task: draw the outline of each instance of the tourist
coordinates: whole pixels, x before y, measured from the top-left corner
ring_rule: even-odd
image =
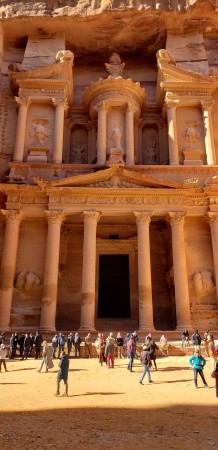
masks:
[[[116,345],[116,341],[113,335],[113,332],[110,332],[107,338],[107,340],[109,340],[113,343],[114,347]]]
[[[143,384],[143,380],[147,372],[148,379],[149,384],[150,383],[152,382],[150,374],[150,370],[151,362],[149,352],[149,348],[146,344],[145,346],[144,344],[143,349],[140,355],[140,360],[143,366],[143,372],[141,377],[139,381],[140,384]]]
[[[138,338],[138,334],[136,329],[132,334],[132,336],[134,340],[135,346],[135,348],[139,339]]]
[[[127,333],[124,339],[124,346],[126,349],[126,357],[127,355],[127,344],[130,339],[130,333]]]
[[[45,341],[43,342],[42,355],[42,361],[40,366],[37,372],[41,372],[43,366],[45,363],[45,372],[48,372],[48,369],[52,369],[50,368],[54,367],[50,353],[49,347],[48,346],[47,341]]]
[[[43,337],[42,336],[39,332],[40,331],[36,331],[35,337],[34,337],[35,353],[35,359],[39,359],[41,354],[41,346],[43,341]]]
[[[106,341],[106,343],[104,355],[107,363],[108,369],[113,368],[114,368],[114,352],[115,348],[113,335],[112,337],[109,336]]]
[[[188,346],[189,347],[190,347],[189,338],[189,334],[188,330],[184,330],[182,333],[181,337],[182,339],[182,348],[186,346],[187,344]]]
[[[24,341],[24,345],[23,354],[21,358],[21,360],[28,359],[26,358],[30,355],[29,354],[32,342],[31,337],[30,339],[29,333],[26,333],[25,336]]]
[[[76,332],[73,340],[75,351],[75,358],[77,358],[77,354],[80,359],[80,351],[81,339],[78,332]]]
[[[64,352],[65,342],[65,336],[61,333],[59,333],[58,342],[58,358],[60,358],[61,351],[62,353]]]
[[[9,341],[9,359],[13,359],[14,358],[13,353],[14,355],[14,333],[12,333]]]
[[[217,354],[215,344],[213,339],[211,335],[209,333],[208,335],[207,342],[208,350],[208,354],[211,359],[212,365],[212,371],[214,371],[216,367],[217,359]]]
[[[65,394],[64,392],[63,396],[68,396],[68,380],[69,362],[69,357],[64,351],[61,358],[61,359],[59,363],[59,369],[57,377],[57,387],[56,396],[59,396],[60,394],[60,383],[62,379],[64,381],[65,389]]]
[[[13,351],[13,356],[15,359],[16,355],[17,347],[19,344],[19,338],[17,332],[15,332],[14,335]]]
[[[150,332],[145,338],[145,345],[149,345],[152,340],[152,336]]]
[[[133,371],[132,369],[134,360],[135,352],[135,343],[134,338],[132,335],[130,339],[127,343],[127,355],[129,359],[129,362],[127,368],[130,372],[134,372]]]
[[[156,350],[158,350],[159,349],[154,340],[152,339],[150,340],[149,340],[147,344],[150,358],[151,361],[153,362],[155,370],[157,371],[156,356]]]
[[[31,340],[31,343],[30,348],[28,356],[31,357],[32,355],[32,351],[34,346],[34,342],[35,338],[31,332],[29,336]]]
[[[106,343],[104,337],[103,339],[103,335],[100,333],[99,333],[97,338],[95,342],[96,351],[99,359],[99,363],[100,363],[102,367],[105,360],[104,354],[105,350]]]
[[[209,330],[206,330],[203,337],[205,348],[205,356],[209,357],[208,356],[208,340]]]
[[[195,352],[195,354],[190,357],[189,362],[193,368],[194,374],[194,384],[197,389],[198,387],[197,383],[198,373],[203,381],[204,387],[210,388],[209,387],[206,382],[203,371],[204,365],[205,367],[206,362],[205,358],[201,355],[200,349],[196,349]]]
[[[167,337],[163,334],[160,339],[160,343],[162,355],[163,356],[165,357],[168,356],[168,350]]]
[[[24,347],[24,343],[25,335],[23,334],[22,333],[18,341],[19,345],[19,349],[20,357],[24,356],[23,355]]]
[[[218,399],[218,363],[216,363],[216,367],[214,371],[212,372],[211,377],[214,378],[215,378],[216,386],[216,396]]]
[[[201,341],[201,336],[199,335],[198,330],[195,330],[195,331],[192,336],[192,340],[195,350],[195,351],[200,349]]]
[[[3,331],[0,335],[0,344],[6,344],[6,339],[5,334]]]
[[[6,345],[2,343],[0,346],[0,373],[1,371],[2,363],[3,365],[6,373],[8,371],[6,366],[6,362],[7,350],[5,346]]]
[[[58,346],[58,336],[56,333],[55,335],[52,339],[52,358],[56,359],[54,358],[56,358],[56,353]]]
[[[92,344],[91,335],[89,332],[85,338],[85,347],[87,351],[88,355],[87,354],[88,358],[90,358],[92,357]]]
[[[116,340],[117,350],[117,354],[118,358],[122,358],[123,357],[122,353],[123,347],[123,338],[120,332],[118,332],[118,333],[115,340]]]
[[[70,356],[71,350],[72,352],[73,340],[73,333],[69,333],[69,335],[67,337],[67,342],[68,356]]]

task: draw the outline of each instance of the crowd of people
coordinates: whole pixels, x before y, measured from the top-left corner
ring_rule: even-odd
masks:
[[[42,358],[37,372],[41,372],[44,366],[46,372],[54,366],[53,359],[57,358],[60,359],[57,380],[57,390],[56,395],[60,395],[60,383],[63,379],[65,386],[65,395],[68,396],[68,381],[69,359],[72,355],[72,350],[74,346],[74,358],[80,358],[81,354],[81,346],[82,340],[78,332],[74,333],[69,333],[67,337],[62,333],[55,334],[51,341],[51,345],[44,339],[38,330],[35,334],[29,333],[18,335],[16,332],[11,334],[9,341],[9,346],[6,340],[6,336],[3,331],[0,335],[0,372],[2,367],[7,371],[6,358],[13,359],[18,356],[23,360],[32,357],[38,359]],[[128,333],[123,337],[120,331],[115,337],[112,331],[106,338],[101,332],[94,341],[90,333],[84,338],[85,356],[91,358],[97,355],[100,365],[106,364],[109,369],[114,367],[115,356],[119,359],[128,357],[127,370],[132,373],[135,358],[140,359],[143,370],[139,383],[142,384],[145,377],[147,374],[148,383],[152,383],[151,374],[151,369],[157,370],[157,351],[160,350],[162,356],[165,357],[169,355],[169,349],[167,338],[164,334],[160,337],[160,343],[158,348],[158,346],[150,333],[146,335],[144,341],[140,345],[137,330],[132,333]],[[205,387],[209,388],[205,378],[203,370],[207,360],[201,355],[201,345],[203,341],[205,356],[210,358],[212,363],[212,372],[211,376],[215,379],[216,385],[216,395],[218,398],[218,342],[215,343],[212,333],[208,330],[204,332],[203,340],[196,329],[191,337],[191,342],[194,346],[194,354],[190,357],[189,362],[193,369],[194,375],[194,385],[198,389],[198,375],[200,376]],[[184,330],[181,336],[182,348],[190,346],[189,330]],[[94,346],[95,352],[92,351]]]

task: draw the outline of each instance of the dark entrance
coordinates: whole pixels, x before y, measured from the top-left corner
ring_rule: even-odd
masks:
[[[100,255],[99,260],[99,277],[98,300],[98,318],[130,318],[130,298],[129,275],[129,255]]]

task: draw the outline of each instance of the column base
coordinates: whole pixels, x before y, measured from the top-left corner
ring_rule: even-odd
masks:
[[[58,331],[56,329],[56,327],[39,326],[38,329],[39,331],[44,332],[54,332]]]
[[[193,328],[192,324],[188,324],[183,325],[180,325],[176,327],[175,331],[181,331],[183,332],[185,330],[191,330],[189,329],[193,330]]]
[[[0,325],[0,332],[10,332],[11,331],[11,327],[7,325],[8,326],[2,325]]]
[[[80,326],[79,331],[80,332],[97,332],[96,328],[93,326]]]
[[[150,333],[154,331],[156,331],[156,328],[155,330],[154,326],[149,327],[147,326],[139,326],[138,331],[139,332],[141,333],[142,332]]]

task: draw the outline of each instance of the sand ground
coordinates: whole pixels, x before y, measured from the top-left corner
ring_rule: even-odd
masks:
[[[218,449],[218,399],[216,398],[214,381],[211,377],[211,363],[208,359],[205,369],[205,377],[211,389],[205,389],[199,379],[199,389],[195,389],[193,383],[193,372],[188,363],[189,357],[172,357],[157,359],[158,371],[152,370],[153,383],[148,384],[146,377],[143,385],[139,384],[139,379],[142,369],[139,360],[135,361],[134,372],[130,373],[127,369],[127,359],[115,360],[115,368],[110,370],[105,366],[101,367],[96,359],[70,359],[69,397],[55,397],[58,360],[54,360],[54,368],[47,373],[38,373],[39,361],[32,359],[25,361],[14,360],[7,363],[9,372],[2,371],[0,375],[0,440],[2,449],[12,450],[49,449],[55,450],[80,449],[144,449],[148,447],[153,449],[212,450]],[[61,395],[64,391],[64,385],[61,385]]]

